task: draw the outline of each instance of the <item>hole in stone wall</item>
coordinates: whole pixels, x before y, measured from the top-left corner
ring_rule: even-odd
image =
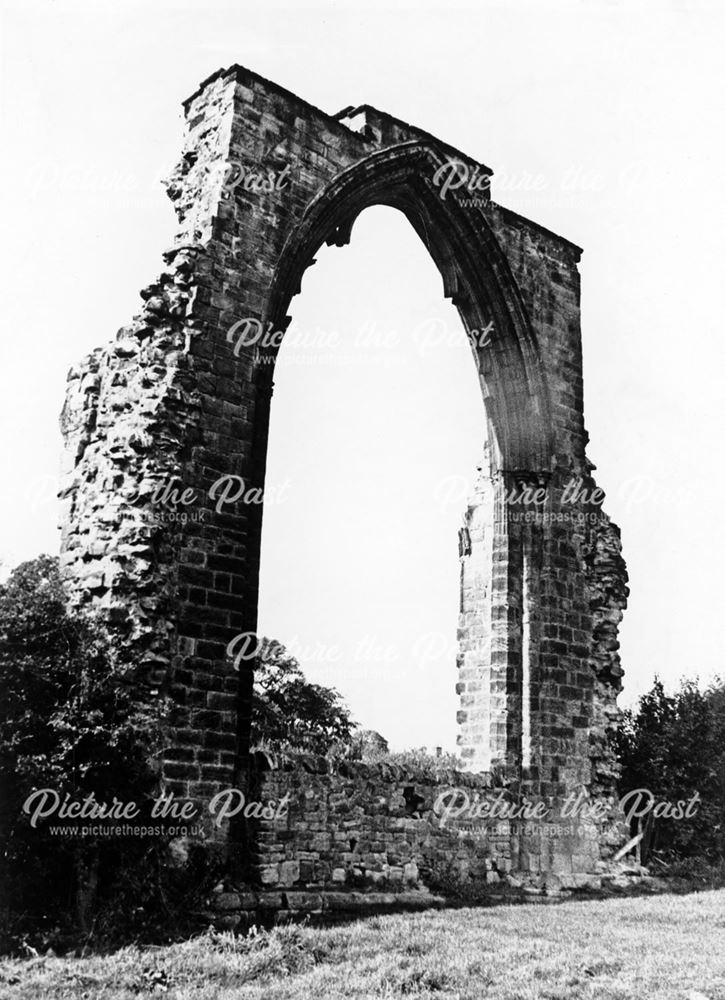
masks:
[[[416,793],[414,786],[409,786],[404,788],[403,795],[405,803],[406,811],[409,815],[419,815],[425,803],[424,797]]]

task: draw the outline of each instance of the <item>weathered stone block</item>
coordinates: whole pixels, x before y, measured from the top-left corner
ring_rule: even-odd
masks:
[[[300,862],[296,861],[283,861],[279,866],[279,880],[280,884],[285,886],[295,884],[300,878]]]

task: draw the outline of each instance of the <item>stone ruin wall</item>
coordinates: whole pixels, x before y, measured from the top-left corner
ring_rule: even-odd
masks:
[[[256,881],[230,876],[220,881],[208,901],[209,913],[226,928],[241,928],[267,918],[271,914],[333,918],[363,912],[421,908],[473,898],[490,902],[528,896],[559,896],[625,887],[628,879],[610,865],[611,849],[602,851],[602,827],[588,819],[552,815],[539,822],[443,815],[437,799],[450,794],[454,812],[465,804],[464,793],[474,810],[480,803],[515,802],[515,795],[501,787],[493,788],[487,775],[452,771],[433,774],[414,765],[336,761],[307,755],[275,756],[260,752],[254,755],[254,800],[276,806],[289,797],[281,816],[254,821]],[[550,833],[542,838],[537,831],[543,823]]]
[[[581,783],[593,794],[612,798],[615,788],[606,734],[616,723],[620,677],[617,630],[628,593],[618,531],[598,505],[568,505],[565,512],[589,513],[591,521],[556,521],[566,484],[576,477],[590,491],[595,485],[585,451],[579,310],[578,247],[491,201],[464,216],[452,193],[447,210],[467,240],[466,260],[493,260],[488,280],[503,290],[495,302],[479,300],[452,258],[429,172],[452,154],[474,162],[420,130],[367,107],[332,117],[238,66],[212,76],[187,103],[183,154],[166,187],[179,217],[179,232],[158,276],[142,293],[142,309],[109,346],[97,349],[69,374],[62,426],[66,447],[62,489],[62,570],[74,601],[99,608],[137,657],[150,697],[166,694],[175,702],[160,776],[169,791],[200,802],[227,786],[252,782],[248,750],[252,670],[236,670],[226,646],[238,633],[255,632],[261,511],[253,504],[218,512],[208,490],[220,475],[240,475],[248,486],[263,488],[272,365],[257,365],[252,351],[235,352],[227,333],[242,316],[276,317],[300,286],[282,282],[296,235],[314,217],[330,220],[321,236],[342,246],[369,187],[394,155],[402,164],[385,184],[408,184],[417,199],[413,208],[396,194],[440,268],[445,292],[457,305],[467,328],[493,314],[502,330],[518,326],[530,340],[516,344],[508,332],[491,354],[478,356],[494,454],[466,514],[461,546],[461,601],[459,675],[461,750],[471,772],[499,768],[520,791],[550,799]],[[231,163],[260,162],[277,169],[294,163],[295,182],[282,198],[224,187]],[[546,524],[507,523],[505,494],[522,483],[547,487]],[[192,492],[194,520],[183,523],[151,501],[163,483]],[[353,208],[337,211],[331,192],[354,172],[362,178]],[[569,855],[588,859],[584,874],[595,872],[590,836]],[[266,785],[294,780],[285,770],[265,776]],[[286,830],[292,858],[306,849]],[[527,692],[520,667],[525,656],[528,665]],[[341,780],[321,773],[314,781],[331,783]]]

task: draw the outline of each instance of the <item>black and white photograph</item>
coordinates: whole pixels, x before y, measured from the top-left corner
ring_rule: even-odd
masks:
[[[717,0],[554,0],[250,2],[243,0],[0,0],[3,263],[0,424],[0,1000],[725,1000],[725,543],[719,501],[725,493],[725,342],[721,321],[725,225],[725,6]]]

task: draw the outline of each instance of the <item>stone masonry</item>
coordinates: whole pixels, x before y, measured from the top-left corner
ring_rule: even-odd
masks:
[[[303,276],[322,243],[345,245],[357,216],[369,205],[384,204],[404,212],[441,272],[443,292],[456,305],[479,372],[489,446],[461,531],[461,603],[458,671],[460,750],[470,773],[493,772],[521,793],[554,803],[575,787],[609,799],[615,790],[606,734],[616,723],[620,677],[617,631],[628,593],[618,531],[604,512],[585,450],[578,269],[579,247],[492,201],[490,169],[417,128],[365,105],[329,115],[240,66],[216,72],[184,103],[186,128],[182,155],[166,186],[178,217],[178,233],[133,320],[70,372],[62,422],[65,444],[62,568],[75,602],[98,606],[136,654],[149,690],[167,693],[174,702],[160,774],[168,790],[201,801],[225,787],[250,783],[249,726],[254,659],[236,656],[235,637],[256,632],[262,505],[271,399],[275,357]],[[568,844],[568,853],[590,867],[598,834],[587,831],[585,845]]]
[[[253,799],[268,811],[253,822],[254,862],[258,877],[253,887],[231,876],[220,881],[208,901],[209,915],[226,928],[241,928],[254,922],[305,915],[329,919],[357,913],[434,906],[457,901],[511,899],[527,894],[549,896],[621,888],[637,881],[610,862],[611,851],[601,857],[599,825],[575,812],[563,818],[555,813],[527,820],[501,811],[521,801],[512,789],[494,786],[486,774],[437,770],[423,764],[337,760],[306,755],[280,756],[259,752],[251,756]]]

